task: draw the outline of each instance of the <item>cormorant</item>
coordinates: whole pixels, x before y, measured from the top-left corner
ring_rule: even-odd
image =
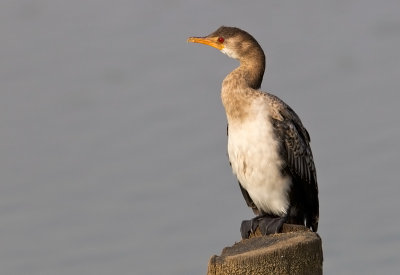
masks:
[[[228,154],[231,167],[239,182],[240,188],[247,204],[257,216],[250,220],[243,221],[241,225],[241,236],[246,239],[258,226],[262,234],[273,234],[281,231],[283,223],[302,224],[316,232],[318,227],[319,215],[318,189],[316,171],[310,146],[310,137],[297,114],[285,103],[273,94],[259,91],[265,70],[265,55],[259,43],[248,33],[238,28],[222,26],[214,32],[204,37],[188,37],[188,42],[200,43],[214,47],[230,57],[236,59],[240,62],[240,66],[227,75],[222,84],[221,96],[223,105],[225,109],[228,123]]]

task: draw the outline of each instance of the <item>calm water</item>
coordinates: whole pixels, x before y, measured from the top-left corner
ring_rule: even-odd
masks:
[[[250,31],[258,40],[269,57],[263,88],[277,94],[296,110],[311,134],[319,180],[321,211],[320,234],[323,240],[325,274],[393,274],[400,269],[399,259],[400,239],[398,162],[400,131],[399,119],[400,33],[400,1],[255,1],[250,5],[240,1],[23,1],[5,0],[0,2],[0,78],[1,82],[0,105],[0,274],[205,274],[209,257],[240,239],[239,226],[242,219],[251,217],[227,162],[225,116],[219,97],[220,82],[237,64],[211,47],[186,43],[187,36],[208,34],[221,25],[234,25]]]

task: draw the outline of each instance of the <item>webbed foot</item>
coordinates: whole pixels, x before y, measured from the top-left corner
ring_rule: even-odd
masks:
[[[273,234],[281,232],[282,228],[283,225],[286,220],[286,217],[281,217],[265,214],[256,217],[250,220],[246,220],[242,221],[240,231],[241,231],[241,235],[243,239],[249,238],[250,234],[255,232],[258,226],[262,235],[266,235]]]

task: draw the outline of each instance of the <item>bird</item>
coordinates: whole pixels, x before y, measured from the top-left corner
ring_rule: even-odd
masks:
[[[319,216],[319,209],[318,188],[316,170],[310,145],[310,135],[293,109],[277,96],[260,90],[266,66],[265,55],[263,49],[254,37],[247,32],[236,27],[221,26],[217,30],[206,36],[200,37],[188,37],[187,42],[204,44],[217,49],[229,57],[239,61],[239,66],[229,73],[222,82],[221,99],[226,113],[227,123],[227,152],[232,171],[239,183],[240,189],[247,204],[254,212],[255,217],[249,220],[243,220],[240,227],[242,239],[248,238],[258,227],[263,236],[282,232],[283,224],[301,224],[315,232],[318,228]]]

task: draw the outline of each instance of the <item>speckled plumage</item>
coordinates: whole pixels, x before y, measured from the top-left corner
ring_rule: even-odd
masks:
[[[241,190],[248,205],[258,215],[267,214],[280,217],[287,217],[289,223],[305,224],[316,232],[318,225],[319,213],[318,190],[316,172],[310,145],[310,137],[298,116],[290,107],[277,97],[269,93],[261,92],[260,88],[265,68],[265,55],[257,41],[248,33],[237,28],[229,27],[222,27],[204,38],[217,42],[222,39],[221,52],[240,61],[240,66],[227,75],[222,84],[221,97],[225,109],[228,122],[228,154],[233,172],[238,178]]]

